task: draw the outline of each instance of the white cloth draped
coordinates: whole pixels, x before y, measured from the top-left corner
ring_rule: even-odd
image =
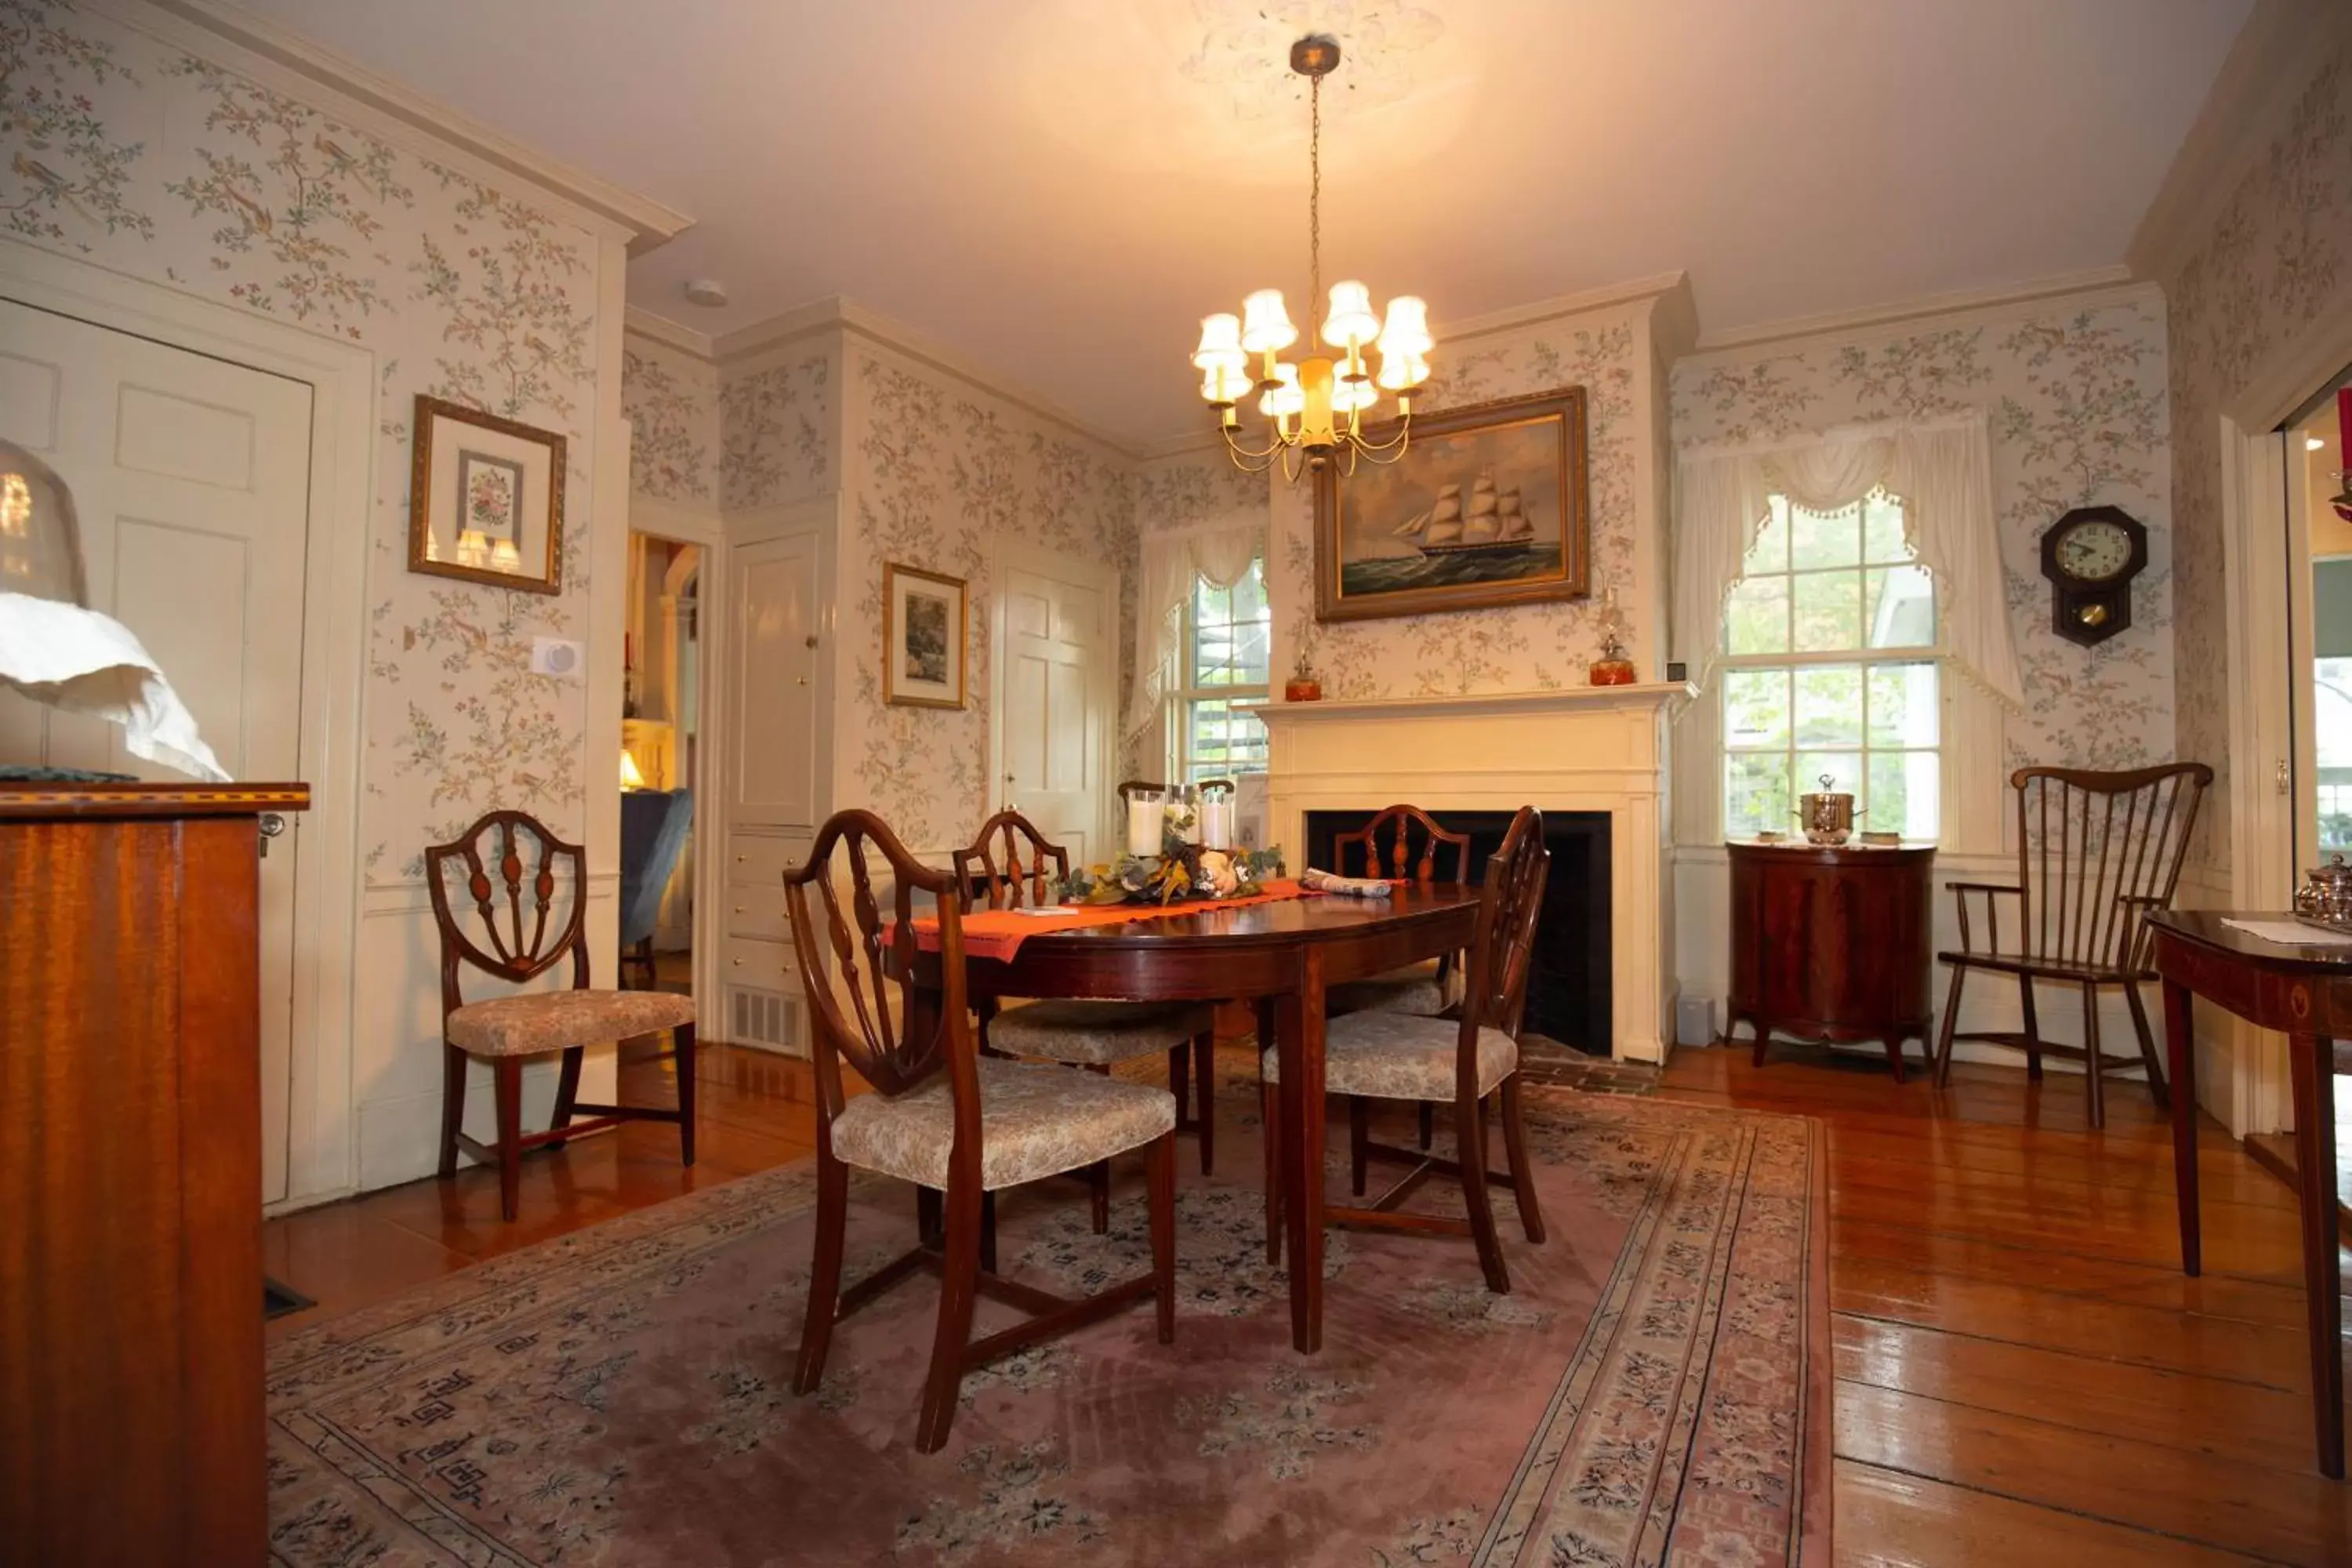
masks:
[[[1991,492],[1989,434],[1981,412],[1962,418],[1888,430],[1835,434],[1763,447],[1695,449],[1679,459],[1675,606],[1677,643],[1703,685],[1721,654],[1725,607],[1776,492],[1801,509],[1827,512],[1852,506],[1881,485],[1902,501],[1907,542],[1935,579],[1945,648],[1960,671],[2014,710],[2024,707],[2021,673],[2008,609]]]
[[[1160,718],[1162,701],[1180,676],[1181,611],[1199,577],[1222,589],[1238,584],[1265,549],[1267,525],[1262,510],[1257,515],[1146,534],[1142,541],[1135,633],[1134,687],[1124,731],[1130,735],[1142,731]]]
[[[14,688],[33,700],[65,710],[96,715],[123,727],[125,748],[133,755],[209,782],[228,782],[231,777],[199,734],[196,722],[149,653],[127,626],[105,615],[51,599],[0,593],[0,687]]]

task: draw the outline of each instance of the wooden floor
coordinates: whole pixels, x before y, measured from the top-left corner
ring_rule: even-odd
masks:
[[[2084,1128],[2080,1079],[2054,1074],[2038,1089],[2015,1069],[1960,1066],[1949,1090],[1892,1084],[1882,1063],[1791,1049],[1752,1069],[1744,1049],[1678,1051],[1659,1092],[1674,1100],[1816,1114],[1831,1128],[1838,1561],[1853,1564],[2352,1563],[2352,1487],[2322,1479],[2313,1467],[2296,1231],[2291,1194],[2209,1121],[2203,1156],[2207,1275],[2193,1281],[2179,1274],[2167,1130],[2141,1089],[2117,1082],[2103,1134]],[[269,1222],[267,1268],[320,1305],[272,1325],[275,1332],[382,1298],[500,1252],[809,1153],[813,1131],[806,1068],[773,1056],[720,1047],[705,1052],[698,1168],[679,1170],[673,1130],[635,1125],[526,1162],[520,1220],[499,1222],[495,1175],[477,1169]],[[625,1068],[627,1092],[667,1099],[667,1062]]]

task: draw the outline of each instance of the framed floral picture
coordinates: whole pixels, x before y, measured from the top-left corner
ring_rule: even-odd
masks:
[[[884,692],[887,704],[962,710],[966,700],[965,659],[967,631],[966,580],[886,562],[884,568]]]
[[[552,595],[561,592],[562,502],[566,437],[421,394],[415,398],[410,510],[410,570]]]
[[[1585,392],[1580,386],[1413,416],[1408,448],[1393,465],[1361,464],[1352,474],[1326,464],[1315,479],[1317,618],[1324,622],[1379,618],[1583,597],[1590,593],[1590,527]],[[1370,440],[1386,441],[1397,434],[1393,423],[1367,432]]]

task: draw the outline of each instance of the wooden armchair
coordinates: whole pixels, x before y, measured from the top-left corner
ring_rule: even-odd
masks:
[[[1338,836],[1332,844],[1336,873],[1432,882],[1439,880],[1441,860],[1450,861],[1450,883],[1466,886],[1471,843],[1469,836],[1446,831],[1428,812],[1412,805],[1395,805],[1382,810],[1357,832]],[[1333,986],[1326,1003],[1330,1014],[1373,1011],[1435,1017],[1452,1006],[1461,971],[1461,953],[1447,956]],[[1360,851],[1360,869],[1350,869],[1351,851]]]
[[[816,1082],[818,1194],[813,1277],[793,1387],[805,1395],[820,1384],[834,1325],[921,1268],[941,1275],[940,1310],[917,1435],[918,1451],[934,1452],[946,1442],[966,1371],[1153,1297],[1160,1343],[1172,1343],[1174,1289],[1174,1104],[1161,1089],[1048,1066],[982,1059],[970,1020],[959,879],[922,866],[873,814],[847,810],[821,827],[806,864],[784,877],[793,942],[810,1000]],[[1147,1151],[1153,1270],[1076,1301],[999,1278],[982,1259],[983,1194],[1082,1168],[1138,1147]],[[905,1179],[923,1191],[925,1222],[916,1247],[844,1290],[841,1282],[850,1166]],[[939,931],[937,1008],[918,1005],[911,977],[919,957],[913,925],[919,913],[936,914]],[[984,1293],[1033,1315],[1031,1321],[971,1342],[974,1305]],[[879,856],[891,881],[889,919],[877,895],[871,857]],[[849,1100],[840,1067],[844,1058],[874,1090]],[[836,857],[846,861],[851,890],[845,900],[834,884]]]
[[[1535,929],[1549,866],[1538,811],[1522,807],[1486,867],[1463,1003],[1454,1019],[1368,1012],[1331,1019],[1326,1036],[1326,1092],[1349,1097],[1352,1191],[1365,1194],[1367,1164],[1373,1160],[1402,1163],[1413,1168],[1368,1206],[1327,1208],[1331,1223],[1473,1237],[1488,1289],[1507,1294],[1509,1280],[1489,1197],[1490,1184],[1513,1190],[1526,1238],[1535,1245],[1545,1239],[1521,1113],[1518,1046]],[[1370,1142],[1366,1102],[1373,1098],[1453,1105],[1456,1155],[1451,1161]],[[1433,1173],[1452,1175],[1462,1184],[1467,1214],[1464,1220],[1402,1211],[1397,1205]],[[1278,1158],[1268,1160],[1268,1258],[1278,1261],[1281,1211]],[[1272,1090],[1278,1082],[1279,1053],[1269,1046],[1261,1058],[1266,1090],[1264,1116],[1269,1143],[1278,1136]],[[1503,1121],[1508,1174],[1486,1169],[1490,1102]]]
[[[992,1000],[980,1005],[980,1045],[986,1053],[1060,1062],[1107,1074],[1119,1061],[1164,1053],[1168,1060],[1170,1088],[1178,1107],[1178,1131],[1198,1133],[1202,1173],[1213,1174],[1214,1126],[1213,1009],[1207,1004],[1165,1004],[1102,1000],[1051,999],[1020,1004],[1000,1011]],[[1038,828],[1017,812],[1003,811],[987,820],[973,845],[953,853],[953,864],[960,899],[966,913],[983,892],[988,909],[1019,908],[1044,903],[1068,873],[1067,850],[1045,840]],[[1108,1173],[1099,1170],[1088,1173],[1095,1188],[1094,1229],[1108,1230]],[[1188,1079],[1197,1073],[1198,1115],[1187,1113]]]
[[[592,990],[585,929],[585,850],[557,838],[544,825],[523,812],[489,812],[450,843],[428,847],[425,855],[429,895],[440,933],[445,1060],[444,1112],[439,1174],[452,1176],[460,1150],[499,1168],[502,1217],[517,1218],[520,1153],[626,1121],[649,1120],[677,1123],[684,1165],[695,1163],[695,1003],[690,996],[658,992]],[[576,1098],[585,1047],[666,1031],[676,1039],[677,1109],[580,1104]],[[521,1070],[527,1058],[562,1053],[551,1129],[527,1135],[520,1131]],[[548,971],[568,954],[572,960],[572,987],[466,1003],[459,985],[461,963],[520,985]],[[463,1133],[468,1057],[481,1057],[491,1064],[498,1140],[486,1145]],[[489,948],[468,936],[451,902],[451,881],[459,872]],[[559,907],[565,912],[551,933],[551,912]]]
[[[2210,766],[2188,762],[2123,773],[2038,767],[2016,771],[2011,781],[2017,801],[2019,866],[2016,886],[1949,882],[1958,901],[1962,948],[1937,954],[1953,971],[1937,1049],[1936,1081],[1948,1083],[1953,1046],[1959,1040],[1988,1041],[2024,1050],[2031,1079],[2041,1079],[2044,1054],[2084,1062],[2089,1124],[2104,1126],[2104,1077],[2141,1065],[2158,1105],[2168,1104],[2168,1091],[2138,984],[2154,978],[2145,915],[2170,906],[2202,796],[2214,777]],[[2022,1031],[1957,1032],[1957,1021],[1966,980],[1977,969],[2014,976],[2021,1006]],[[2045,1041],[2039,1033],[2034,984],[2041,980],[2074,984],[2083,992],[2084,1042],[2080,1047]],[[2096,1002],[2102,986],[2123,987],[2137,1039],[2137,1057],[2108,1055],[2102,1050]],[[2017,900],[2016,921],[2005,947],[2000,903]],[[1970,900],[1982,900],[1986,944],[1978,947]]]

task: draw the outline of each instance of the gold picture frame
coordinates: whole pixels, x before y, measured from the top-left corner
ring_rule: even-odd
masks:
[[[968,624],[967,580],[886,561],[883,571],[883,686],[886,704],[953,710],[966,707]]]
[[[1329,464],[1316,471],[1316,618],[1327,622],[1394,617],[1588,597],[1591,590],[1591,524],[1586,389],[1574,386],[1412,417],[1409,447],[1394,465],[1362,464],[1350,475]],[[1367,431],[1371,442],[1395,438],[1396,421]]]
[[[420,393],[414,403],[408,569],[518,591],[551,595],[562,593],[562,548],[567,437]]]

